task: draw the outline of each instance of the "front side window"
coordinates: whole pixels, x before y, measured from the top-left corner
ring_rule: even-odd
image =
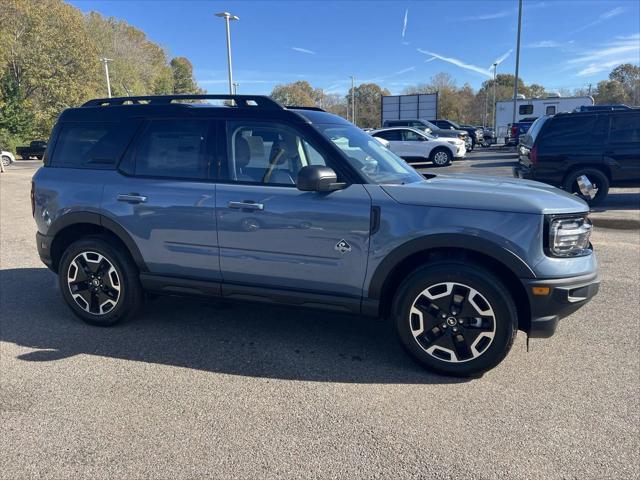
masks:
[[[175,178],[204,179],[208,177],[209,163],[211,156],[207,154],[207,138],[210,124],[205,120],[157,120],[151,121],[142,135],[136,149],[134,174],[138,176],[170,177]]]
[[[326,166],[327,162],[324,155],[306,139],[301,136],[296,130],[283,124],[255,122],[229,122],[227,129],[227,156],[229,163],[229,172],[232,172],[232,180],[242,183],[258,183],[283,186],[295,186],[298,173],[301,168],[308,165],[317,165]]]
[[[418,182],[425,179],[404,161],[360,129],[352,125],[322,124],[315,124],[314,127],[339,148],[350,165],[361,173],[369,183],[382,184],[401,184]]]
[[[420,141],[424,141],[424,136],[421,135],[417,132],[410,130],[404,130],[402,131],[403,135],[403,140],[406,141],[414,141],[412,142]]]
[[[630,115],[616,115],[612,117],[610,139],[610,143],[640,143],[640,114],[634,114]]]

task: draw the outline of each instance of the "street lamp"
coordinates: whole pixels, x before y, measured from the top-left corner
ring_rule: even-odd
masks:
[[[517,41],[516,52],[515,78],[514,87],[513,110],[512,125],[516,123],[516,114],[518,91],[519,67],[520,50],[520,46],[522,23],[522,0],[519,0],[518,15]]]
[[[497,119],[497,115],[496,94],[496,73],[498,64],[497,62],[492,65],[493,67],[494,72],[493,85],[493,108],[494,112],[493,119],[493,125],[494,131],[497,135],[497,129],[496,125]]]
[[[356,121],[355,98],[355,78],[354,76],[350,76],[352,85],[352,90],[351,88],[352,94],[352,99],[351,97],[352,103],[352,123],[357,126]]]
[[[110,83],[109,73],[108,66],[108,62],[112,61],[113,60],[105,57],[103,57],[99,59],[102,64],[103,62],[105,74],[107,86],[108,97],[110,98],[112,97]]]
[[[227,48],[228,66],[228,71],[229,93],[233,95],[233,87],[232,66],[230,36],[230,21],[234,20],[238,20],[240,18],[227,12],[221,12],[214,15],[225,19],[226,27]]]

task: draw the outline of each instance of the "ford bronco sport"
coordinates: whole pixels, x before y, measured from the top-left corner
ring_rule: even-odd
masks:
[[[535,338],[553,335],[558,320],[580,308],[597,292],[599,282],[595,255],[589,242],[591,226],[585,202],[556,188],[531,181],[477,176],[431,175],[424,177],[360,129],[341,118],[315,108],[283,107],[266,96],[201,95],[188,97],[170,96],[98,99],[63,112],[53,130],[43,165],[32,178],[32,207],[37,226],[37,249],[43,262],[58,275],[62,296],[75,315],[94,325],[110,325],[134,314],[143,303],[144,294],[198,295],[296,305],[392,319],[402,345],[423,365],[438,373],[461,376],[476,375],[497,365],[508,353],[518,329]]]

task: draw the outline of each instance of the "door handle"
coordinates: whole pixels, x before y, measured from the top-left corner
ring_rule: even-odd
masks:
[[[133,203],[143,203],[147,201],[147,198],[148,197],[133,193],[131,194],[120,194],[117,196],[117,200],[122,202]]]
[[[231,201],[227,204],[229,208],[237,209],[252,210],[264,210],[264,204],[260,203],[256,203],[252,201],[245,201],[239,202],[235,201]]]

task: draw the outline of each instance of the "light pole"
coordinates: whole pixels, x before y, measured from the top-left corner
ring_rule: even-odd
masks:
[[[214,15],[225,19],[226,27],[227,50],[228,64],[228,71],[229,93],[233,95],[233,87],[232,66],[231,51],[230,28],[230,21],[234,20],[238,20],[240,18],[227,12],[221,12]]]
[[[519,66],[520,47],[522,16],[522,0],[519,0],[518,18],[517,41],[516,55],[515,78],[514,91],[513,106],[513,110],[512,125],[516,123],[516,112],[517,104],[518,88]]]
[[[355,78],[354,76],[350,76],[352,85],[352,90],[351,88],[352,96],[352,122],[355,126],[356,124],[356,120],[355,99]]]
[[[105,57],[100,58],[100,60],[101,64],[103,62],[105,74],[107,86],[108,97],[110,98],[112,97],[110,83],[109,73],[108,66],[108,62],[112,61],[113,60]]]
[[[492,65],[494,70],[493,89],[493,125],[494,131],[497,135],[497,128],[496,124],[497,120],[497,115],[496,94],[496,73],[498,64],[497,62]]]

